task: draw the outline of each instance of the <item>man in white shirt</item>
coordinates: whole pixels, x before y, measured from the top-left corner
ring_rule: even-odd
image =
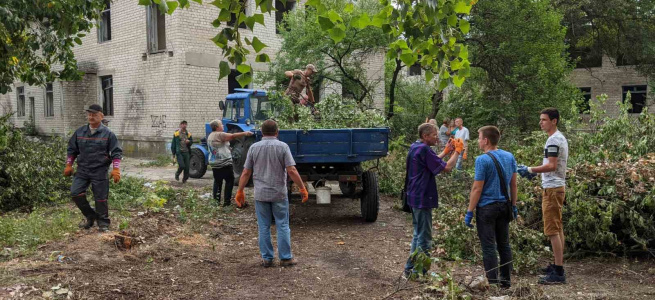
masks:
[[[469,130],[465,127],[463,126],[463,122],[462,118],[458,118],[455,120],[455,124],[458,129],[456,133],[455,134],[455,139],[459,138],[463,140],[464,144],[464,150],[460,155],[457,161],[456,168],[459,170],[463,169],[462,168],[462,161],[467,159],[467,150],[468,140],[470,139],[469,134]]]
[[[560,118],[558,110],[554,108],[547,108],[541,111],[540,120],[540,128],[549,135],[544,148],[544,158],[541,166],[533,167],[519,166],[518,173],[523,177],[532,178],[541,172],[543,193],[542,198],[542,210],[544,226],[544,233],[550,239],[554,256],[554,263],[542,270],[546,276],[539,279],[539,284],[559,284],[566,283],[563,265],[563,255],[565,243],[563,229],[562,210],[565,200],[565,184],[568,154],[568,143],[565,137],[557,128]]]

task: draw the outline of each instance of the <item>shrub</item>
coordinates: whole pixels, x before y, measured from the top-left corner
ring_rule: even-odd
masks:
[[[21,131],[14,128],[8,121],[10,115],[0,116],[0,211],[7,211],[17,209],[32,210],[35,205],[55,202],[67,197],[71,179],[62,176],[66,155],[66,142],[57,136],[46,141],[39,138],[28,138]]]

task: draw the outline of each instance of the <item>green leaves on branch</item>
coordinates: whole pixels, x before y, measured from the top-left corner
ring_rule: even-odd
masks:
[[[274,9],[274,0],[255,0],[256,8],[262,13],[255,13],[249,16],[246,13],[246,7],[249,1],[239,0],[214,0],[209,3],[220,10],[212,23],[213,28],[219,28],[225,26],[212,40],[216,46],[220,48],[226,61],[222,61],[219,65],[219,81],[230,73],[230,65],[235,66],[242,74],[236,78],[242,87],[248,85],[252,80],[252,69],[250,65],[246,64],[247,58],[251,53],[251,49],[258,54],[255,58],[255,62],[270,62],[269,55],[261,53],[258,53],[268,46],[255,37],[250,40],[242,36],[240,31],[244,24],[249,31],[253,31],[257,23],[265,27],[264,13],[271,13]],[[165,12],[170,15],[178,8],[187,8],[191,6],[189,0],[166,1],[164,0],[138,0],[139,5],[146,5],[157,4],[159,10]],[[202,0],[192,0],[197,3],[202,5]],[[286,4],[286,0],[281,1]]]
[[[473,6],[478,0],[432,0],[428,1],[410,0],[403,1],[381,0],[381,10],[372,17],[365,13],[355,14],[354,4],[347,4],[341,15],[333,9],[328,10],[323,0],[308,0],[305,5],[314,8],[317,13],[317,21],[321,28],[331,40],[338,44],[346,35],[344,19],[348,20],[351,27],[361,30],[370,26],[380,28],[389,36],[392,43],[388,46],[387,57],[391,59],[399,59],[407,66],[418,64],[429,73],[430,81],[434,74],[440,74],[438,78],[438,86],[440,90],[451,84],[461,86],[470,73],[470,64],[468,60],[468,52],[463,42],[470,29],[469,15]]]

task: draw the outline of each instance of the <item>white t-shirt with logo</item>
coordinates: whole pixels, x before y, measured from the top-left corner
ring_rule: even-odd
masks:
[[[542,188],[556,188],[565,186],[568,155],[568,142],[562,133],[558,130],[547,139],[544,150],[543,164],[548,164],[548,157],[557,157],[557,167],[555,171],[541,174],[542,178]]]

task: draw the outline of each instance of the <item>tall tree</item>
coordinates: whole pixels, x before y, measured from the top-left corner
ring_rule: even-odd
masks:
[[[492,124],[517,126],[522,130],[534,129],[538,122],[538,111],[542,108],[550,106],[558,107],[563,113],[568,113],[573,102],[578,96],[577,89],[567,80],[572,68],[566,52],[567,47],[564,41],[566,29],[562,24],[562,15],[546,0],[486,0],[478,2],[471,15],[472,30],[468,38],[473,74],[471,80],[467,81],[461,90],[453,90],[440,114],[444,117],[453,117],[462,116],[470,120],[469,124],[476,126]]]
[[[579,67],[599,67],[603,55],[607,55],[615,63],[619,65],[634,65],[641,74],[652,77],[655,73],[655,0],[607,0],[603,1],[585,0],[556,0],[554,5],[564,14],[564,23],[567,27],[566,39],[570,46],[570,54],[576,61]]]
[[[105,0],[62,0],[56,1],[34,0],[2,0],[0,4],[0,95],[8,92],[15,79],[33,85],[42,85],[55,79],[71,80],[81,77],[72,50],[75,44],[81,44],[81,39],[92,27],[98,17],[98,13],[105,5]]]
[[[284,89],[288,80],[284,75],[284,70],[303,69],[306,64],[311,63],[318,67],[319,73],[315,80],[328,84],[332,82],[342,85],[344,93],[352,97],[359,103],[370,100],[375,86],[385,82],[376,82],[369,79],[366,72],[365,65],[372,55],[385,50],[384,46],[388,45],[388,35],[384,34],[380,28],[372,27],[359,28],[351,25],[351,16],[358,16],[363,13],[373,15],[379,12],[381,8],[377,0],[367,0],[359,1],[351,7],[346,4],[352,3],[347,0],[322,0],[325,4],[331,7],[344,18],[345,28],[345,36],[338,44],[321,30],[322,23],[316,22],[317,16],[316,10],[312,8],[305,9],[301,8],[287,14],[284,23],[281,27],[282,45],[263,80],[273,82]]]

